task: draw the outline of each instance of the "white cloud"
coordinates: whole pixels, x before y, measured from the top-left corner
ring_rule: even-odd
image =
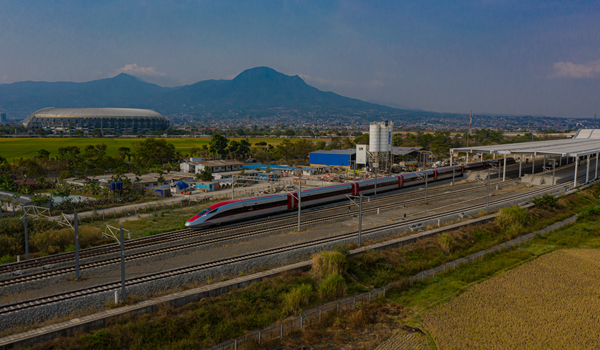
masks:
[[[596,60],[583,64],[577,64],[570,62],[558,62],[554,64],[554,72],[550,77],[563,78],[591,78],[600,77],[600,60]]]
[[[136,64],[132,64],[127,64],[123,67],[117,70],[116,74],[124,73],[134,75],[158,76],[165,76],[165,74],[157,71],[154,67],[140,67]]]

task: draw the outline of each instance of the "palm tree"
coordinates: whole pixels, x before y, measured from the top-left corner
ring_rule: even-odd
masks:
[[[10,191],[14,191],[16,190],[16,186],[12,180],[13,179],[6,178],[1,182],[0,183],[0,190]]]

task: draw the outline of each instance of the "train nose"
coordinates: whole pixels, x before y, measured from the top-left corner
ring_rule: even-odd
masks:
[[[185,227],[187,227],[188,228],[192,226],[192,222],[187,221],[186,223],[185,221]]]

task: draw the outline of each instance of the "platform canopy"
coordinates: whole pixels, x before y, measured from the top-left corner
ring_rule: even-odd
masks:
[[[514,154],[519,155],[524,154],[537,156],[541,155],[569,157],[577,157],[600,153],[600,129],[582,129],[571,139],[554,140],[506,144],[483,146],[464,147],[451,149],[451,153],[460,152],[497,154],[508,155]]]

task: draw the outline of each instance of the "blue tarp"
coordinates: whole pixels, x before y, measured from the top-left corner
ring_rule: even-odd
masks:
[[[182,181],[178,181],[176,185],[177,185],[177,186],[180,190],[186,188],[190,187],[189,186],[188,184]]]

